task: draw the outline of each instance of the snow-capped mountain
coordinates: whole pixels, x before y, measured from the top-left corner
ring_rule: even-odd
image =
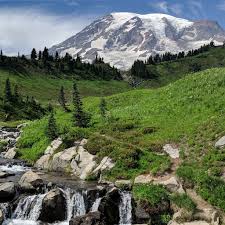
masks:
[[[225,31],[219,26],[217,22],[209,21],[190,21],[164,14],[151,14],[143,15],[132,13],[113,13],[95,21],[80,32],[61,43],[52,47],[50,50],[51,53],[58,51],[60,55],[64,55],[67,52],[73,56],[81,55],[83,59],[90,62],[95,58],[96,54],[104,58],[105,62],[109,62],[111,65],[123,70],[129,69],[137,58],[144,60],[152,54],[168,52],[173,52],[186,51],[198,48],[204,44],[208,44],[212,40],[218,45],[223,43],[225,39]]]

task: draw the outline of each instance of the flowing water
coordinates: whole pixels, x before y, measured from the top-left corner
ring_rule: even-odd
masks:
[[[132,223],[132,198],[131,193],[127,192],[121,192],[121,201],[119,209],[120,215],[120,220],[119,225],[131,225]]]
[[[91,210],[91,212],[95,212],[98,211],[99,206],[101,202],[102,198],[97,198],[93,204]]]
[[[38,221],[38,217],[40,216],[41,206],[42,208],[42,202],[46,194],[40,194],[38,195],[34,195],[28,196],[20,200],[10,219],[6,220],[3,224],[4,225],[40,225]],[[86,210],[85,201],[86,195],[85,191],[74,191],[68,188],[64,190],[61,189],[64,193],[67,203],[67,217],[66,221],[53,224],[56,225],[68,225],[71,218],[78,216],[85,215],[87,211]],[[120,216],[120,220],[119,225],[132,225],[132,211],[131,194],[128,192],[121,192],[121,202],[119,208]],[[97,211],[100,204],[102,198],[96,198],[90,210],[92,212]],[[9,210],[7,204],[0,204],[0,207],[3,211],[6,216]]]
[[[42,205],[42,202],[45,196],[45,194],[38,194],[40,195],[36,195],[28,196],[20,200],[12,216],[12,219],[9,219],[2,224],[4,225],[37,225],[39,224],[37,220],[39,218]],[[69,225],[69,220],[74,217],[84,215],[86,214],[86,211],[84,198],[85,192],[79,192],[77,191],[73,193],[73,191],[69,188],[65,190],[60,189],[63,191],[67,201],[67,220],[62,222],[56,223],[54,224],[61,225]],[[4,208],[1,205],[0,206],[0,208]]]

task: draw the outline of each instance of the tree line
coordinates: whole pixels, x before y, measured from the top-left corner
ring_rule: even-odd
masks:
[[[4,120],[7,121],[13,119],[29,119],[29,120],[42,118],[41,117],[46,114],[46,109],[39,104],[32,96],[26,96],[25,99],[19,91],[18,85],[16,83],[13,87],[11,84],[10,79],[6,79],[5,84],[4,90],[3,91],[3,95],[0,99],[1,112],[4,116]]]
[[[131,68],[130,73],[132,77],[137,77],[145,79],[154,79],[158,76],[152,71],[148,70],[147,66],[152,65],[156,65],[165,62],[173,61],[189,57],[195,56],[208,51],[212,48],[216,47],[215,46],[214,42],[210,42],[210,44],[201,46],[200,48],[195,50],[191,50],[186,53],[183,51],[176,54],[175,54],[168,52],[165,53],[161,55],[159,54],[153,55],[149,57],[146,61],[138,60],[135,61]],[[198,69],[194,68],[192,69],[196,70]]]
[[[4,55],[2,51],[0,53],[0,68],[6,68],[12,70],[16,72],[23,73],[35,72],[49,74],[55,76],[75,76],[82,79],[92,79],[115,80],[121,80],[122,78],[119,70],[114,67],[112,67],[108,64],[103,61],[105,60],[97,55],[96,56],[92,63],[83,62],[79,54],[75,56],[77,57],[73,57],[67,53],[61,57],[57,51],[54,55],[50,54],[48,48],[44,47],[43,51],[37,51],[34,47],[30,54],[30,58],[25,56],[18,53],[18,57],[9,57]]]

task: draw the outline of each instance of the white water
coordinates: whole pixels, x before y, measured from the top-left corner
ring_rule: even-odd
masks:
[[[64,192],[67,202],[67,221],[68,221],[72,218],[77,216],[81,216],[86,214],[86,209],[83,195],[85,194],[83,193],[77,192],[73,193],[72,194],[70,189],[68,189],[64,191],[62,190]]]
[[[42,224],[37,221],[40,214],[43,200],[46,194],[40,194],[38,195],[34,195],[26,197],[20,200],[12,216],[12,219],[9,219],[2,224],[4,225],[38,225]],[[56,225],[68,225],[71,218],[78,216],[84,215],[86,214],[85,199],[85,192],[72,192],[71,189],[62,190],[66,198],[67,204],[67,220],[53,224]],[[121,192],[121,200],[119,208],[120,218],[119,225],[132,225],[132,211],[131,194],[128,192]],[[89,211],[93,212],[97,211],[100,204],[102,198],[97,198]],[[0,204],[1,209],[7,211],[6,205]]]
[[[131,193],[127,192],[122,192],[121,195],[121,202],[119,207],[120,217],[119,225],[131,225],[132,223],[132,200]]]
[[[7,165],[0,165],[0,171],[8,172],[13,173],[23,172],[29,170],[29,168],[27,167],[25,167],[21,165],[11,165],[13,166]]]
[[[41,195],[37,195],[29,196],[24,199],[20,200],[16,209],[14,213],[13,214],[13,218],[16,219],[21,219],[35,221],[38,219],[42,205],[42,200],[44,199],[45,195],[46,194],[39,194]]]
[[[11,225],[39,225],[38,219],[41,211],[42,203],[43,200],[46,194],[42,194],[38,195],[34,195],[23,198],[25,199],[20,200],[12,216],[12,220],[5,221],[3,224],[6,225],[10,224]],[[84,193],[82,192],[78,192],[72,193],[70,189],[65,190],[65,191],[61,189],[63,191],[67,201],[67,220],[62,222],[56,223],[53,225],[69,225],[69,220],[74,217],[84,215],[86,214],[85,202],[83,197]]]
[[[97,198],[93,204],[91,210],[91,212],[95,212],[98,211],[99,206],[101,202],[102,198]]]

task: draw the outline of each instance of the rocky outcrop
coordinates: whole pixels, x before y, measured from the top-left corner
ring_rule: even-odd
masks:
[[[111,159],[108,157],[104,157],[100,163],[95,169],[93,172],[94,174],[98,174],[98,173],[103,171],[112,169],[115,165],[115,163],[113,163],[112,159]]]
[[[40,221],[48,223],[52,223],[58,221],[62,221],[66,220],[66,200],[63,193],[60,189],[54,189],[47,193],[43,200],[41,212],[39,218]]]
[[[19,185],[22,190],[27,191],[32,191],[36,190],[39,186],[43,184],[43,180],[35,173],[31,171],[29,171],[27,172],[23,175],[19,181]]]
[[[176,159],[179,158],[179,149],[176,147],[170,144],[165,144],[167,145],[163,146],[163,151],[165,151],[172,159]]]
[[[96,156],[89,153],[84,147],[87,142],[86,138],[79,142],[75,142],[73,147],[66,149],[62,151],[58,151],[63,141],[59,138],[52,142],[50,146],[46,149],[45,153],[35,164],[35,168],[51,171],[71,173],[76,176],[83,180],[87,179],[91,175],[97,175],[103,171],[111,168],[115,165],[109,157],[105,157],[98,165],[96,161]]]
[[[8,182],[0,184],[0,202],[4,202],[9,201],[13,199],[16,193],[16,189],[14,183],[12,182]]]
[[[61,139],[62,138],[59,138],[51,142],[50,147],[49,145],[45,151],[44,155],[35,163],[35,167],[39,169],[48,170],[49,168],[50,160],[54,154],[59,148],[62,144],[63,143]]]
[[[64,172],[68,169],[69,171],[70,167],[70,164],[72,160],[77,154],[77,147],[75,146],[76,147],[72,147],[61,152],[57,153],[54,155],[50,166],[50,170],[62,172]]]
[[[218,140],[215,144],[216,149],[217,148],[221,148],[225,147],[225,136],[224,136]]]
[[[134,183],[135,184],[146,184],[151,183],[154,179],[154,178],[151,174],[148,174],[144,175],[140,175],[135,178]]]
[[[15,158],[16,154],[16,143],[18,140],[21,132],[20,131],[18,128],[10,128],[2,127],[4,128],[0,128],[0,141],[2,141],[6,142],[6,145],[4,149],[6,151],[3,153],[3,157],[8,159],[12,159]]]
[[[175,176],[172,176],[167,179],[161,180],[160,179],[156,180],[153,181],[153,184],[159,184],[164,186],[171,192],[185,193],[185,191],[183,189],[182,185]]]
[[[103,220],[107,223],[105,224],[110,225],[119,224],[119,211],[120,195],[119,191],[117,188],[113,188],[112,190],[107,193],[105,197],[103,197],[100,204],[98,209],[100,213],[104,216],[104,218]]]
[[[80,179],[84,180],[90,175],[91,175],[94,169],[97,165],[97,164],[95,160],[95,156],[86,151],[83,147],[84,146],[80,146],[79,145],[78,150],[76,157],[72,160],[71,165],[72,172],[77,176],[81,178]]]
[[[14,147],[12,148],[11,148],[4,154],[4,158],[9,159],[14,159],[16,155],[16,148]]]

